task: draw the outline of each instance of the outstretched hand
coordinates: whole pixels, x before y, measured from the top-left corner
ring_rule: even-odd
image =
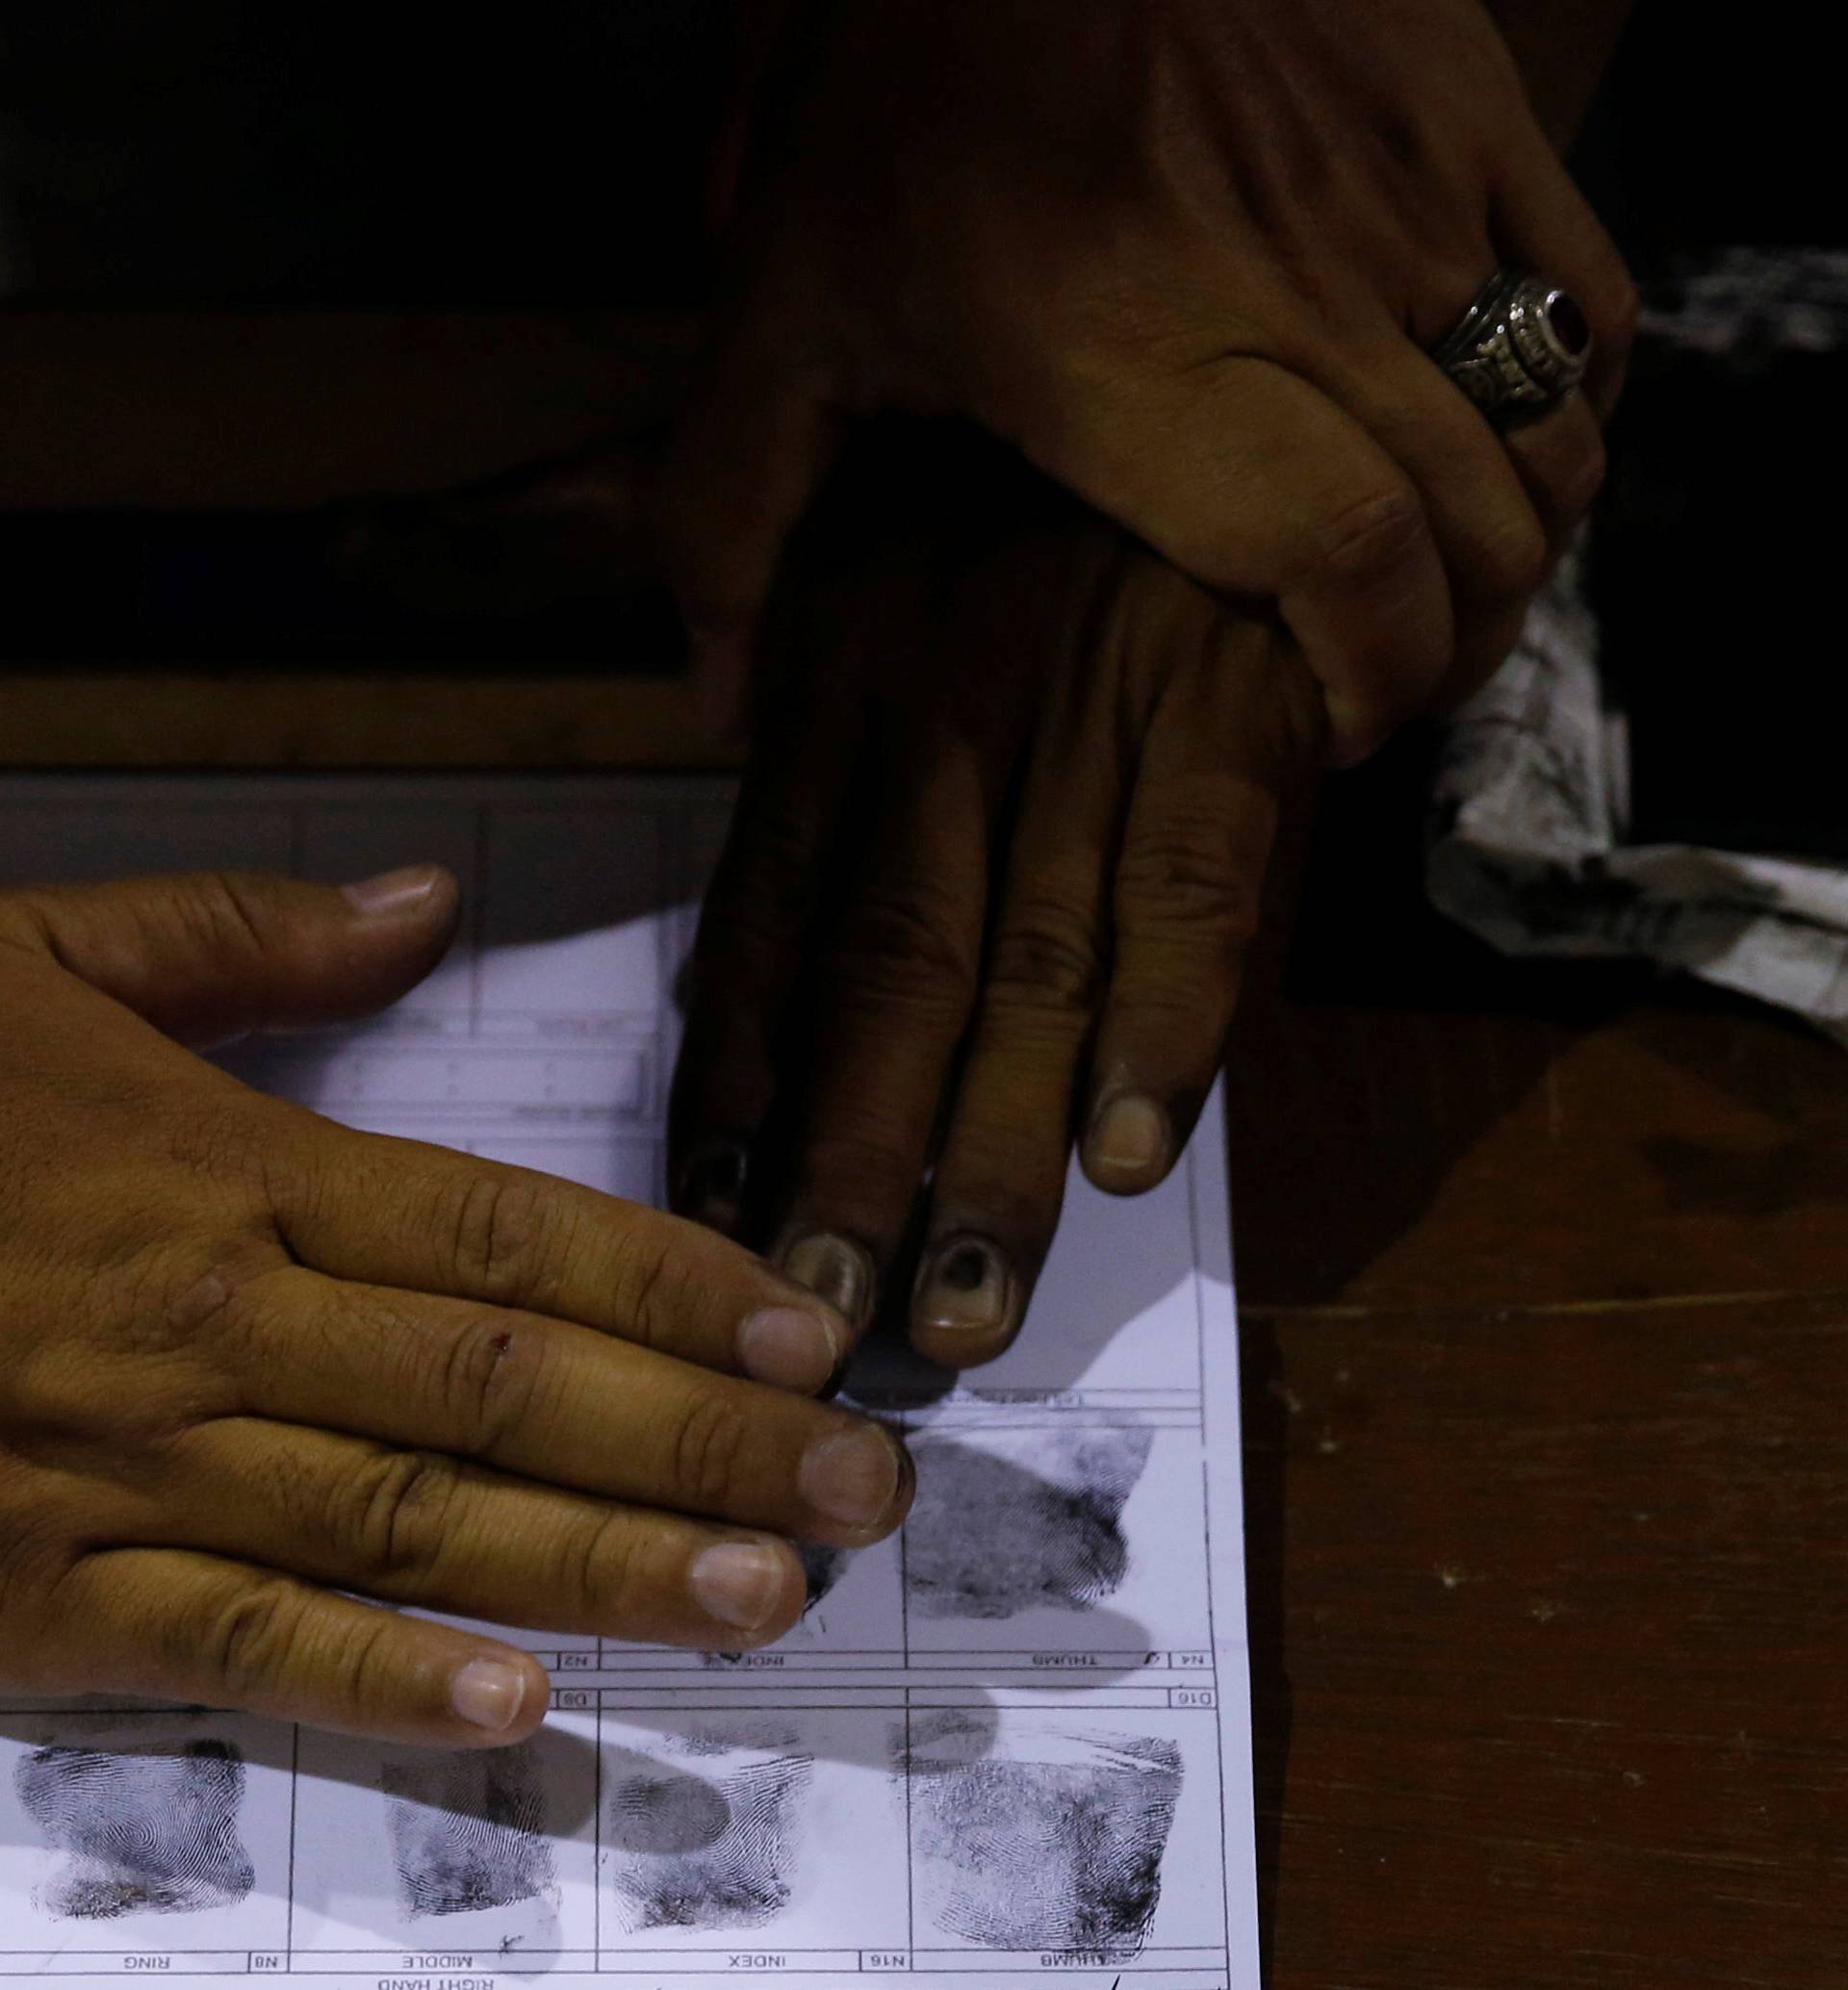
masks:
[[[428,868],[346,890],[220,874],[0,895],[0,1679],[29,1691],[126,1693],[237,1707],[389,1739],[466,1748],[520,1740],[545,1716],[548,1681],[531,1656],[495,1638],[372,1605],[348,1593],[515,1625],[734,1649],[778,1636],[801,1612],[806,1585],[791,1537],[854,1545],[895,1528],[911,1496],[909,1463],[883,1428],[812,1401],[847,1347],[846,1326],[828,1307],[732,1245],[681,1221],[543,1175],[342,1127],[246,1089],[181,1046],[254,1028],[335,1022],[395,1000],[438,960],[454,924],[454,881]]]

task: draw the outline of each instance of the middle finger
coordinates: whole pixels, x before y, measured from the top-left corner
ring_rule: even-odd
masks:
[[[1046,629],[1037,625],[1040,603],[1064,599],[1060,542],[1029,537],[961,568],[904,695],[879,703],[861,784],[880,798],[863,843],[836,853],[852,880],[814,993],[815,1019],[795,1074],[803,1084],[779,1263],[864,1329],[878,1287],[898,1257],[927,1167],[937,1112],[976,997],[994,829],[1047,656]]]
[[[898,754],[884,785],[888,793],[816,989],[817,1020],[801,1061],[804,1088],[784,1219],[774,1258],[783,1270],[829,1299],[859,1333],[868,1325],[879,1286],[899,1250],[923,1178],[939,1099],[973,1001],[985,911],[988,816],[976,751],[951,728],[932,726],[928,737]]]
[[[232,1358],[246,1410],[276,1418],[474,1460],[549,1484],[604,1497],[848,1546],[882,1538],[902,1520],[911,1492],[909,1459],[893,1436],[868,1420],[533,1314],[333,1280],[293,1266],[255,1281],[231,1308]]]

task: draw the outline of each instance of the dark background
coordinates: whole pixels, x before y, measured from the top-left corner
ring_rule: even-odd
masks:
[[[478,12],[243,6],[230,0],[65,1],[0,9],[0,287],[13,307],[589,307],[697,305],[711,286],[701,175],[727,73],[732,13],[724,0],[618,0]],[[1819,503],[1792,436],[1841,433],[1842,373],[1833,358],[1795,360],[1745,380],[1644,357],[1612,440],[1613,474],[1592,563],[1611,675],[1631,708],[1638,836],[1839,856],[1848,854],[1823,702],[1832,627],[1834,503]],[[6,654],[22,658],[262,664],[413,662],[465,670],[542,654],[552,668],[674,667],[677,633],[662,603],[617,588],[527,613],[410,611],[357,584],[327,556],[339,522],[323,514],[126,513],[15,514],[0,521]],[[1574,165],[1643,276],[1704,243],[1836,242],[1841,228],[1835,70],[1821,59],[1814,10],[1775,4],[1740,13],[1641,0]],[[1337,784],[1330,813],[1377,816],[1382,777],[1416,817],[1422,743],[1412,737],[1376,776]]]

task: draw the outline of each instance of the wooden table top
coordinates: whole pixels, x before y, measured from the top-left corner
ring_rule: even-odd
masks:
[[[1312,999],[1292,990],[1281,917],[1250,984],[1227,1078],[1234,1230],[1244,1353],[1247,1529],[1262,1902],[1272,1990],[1662,1990],[1693,1984],[1817,1990],[1848,1981],[1848,1460],[1838,1424],[1848,1397],[1848,1056],[1804,1025],[1681,983],[1570,982],[1577,1021],[1521,1010],[1550,1001],[1530,971],[1492,968],[1478,1002],[1361,1004],[1323,967]],[[1311,930],[1343,871],[1340,844],[1312,866],[1288,852],[1277,897]]]
[[[1685,1984],[1838,1990],[1848,1977],[1848,1056],[1788,1022],[1728,1005],[1639,998],[1585,1022],[1291,999],[1259,975],[1229,1075],[1236,1243],[1244,1324],[1248,1543],[1263,1908],[1273,1990],[1666,1990]],[[649,764],[685,762],[699,750],[671,685],[624,711],[593,681],[482,680],[439,705],[428,679],[342,678],[337,719],[312,672],[247,682],[30,670],[0,680],[0,758],[18,764]],[[153,434],[112,441],[124,501],[317,501],[346,474],[322,406],[309,473],[231,448],[229,468],[174,467],[163,438],[203,447],[206,416],[175,414],[170,392]],[[608,418],[577,344],[513,329],[514,368],[577,385],[500,398],[487,443],[443,431],[442,466],[475,473],[534,444],[560,448]],[[1,503],[82,502],[50,424],[15,455]],[[417,409],[428,410],[431,369],[475,369],[475,344],[421,333]],[[210,379],[195,337],[158,346],[171,378]],[[80,344],[64,383],[107,363]],[[379,465],[375,423],[353,446]]]
[[[1575,1028],[1512,1018],[1288,1008],[1251,1031],[1232,1071],[1233,1182],[1245,1359],[1248,1548],[1263,1881],[1275,1990],[1494,1990],[1726,1984],[1822,1990],[1848,1976],[1848,1472],[1839,1421],[1848,1394],[1848,1058],[1771,1016],[1643,1006]]]

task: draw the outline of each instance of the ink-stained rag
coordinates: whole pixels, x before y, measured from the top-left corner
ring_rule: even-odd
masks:
[[[1630,727],[1600,667],[1600,628],[1583,594],[1581,561],[1572,558],[1532,610],[1518,648],[1502,672],[1450,723],[1436,784],[1425,872],[1428,894],[1442,911],[1508,955],[1645,958],[1799,1013],[1848,1045],[1848,865],[1630,836]],[[1707,257],[1646,292],[1643,336],[1737,375],[1783,356],[1848,353],[1848,254],[1819,250],[1732,249]],[[1750,657],[1678,655],[1675,667],[1687,672],[1726,671],[1741,702],[1756,695]],[[1750,584],[1738,575],[1689,574],[1686,586]],[[1710,773],[1723,794],[1727,768]]]

